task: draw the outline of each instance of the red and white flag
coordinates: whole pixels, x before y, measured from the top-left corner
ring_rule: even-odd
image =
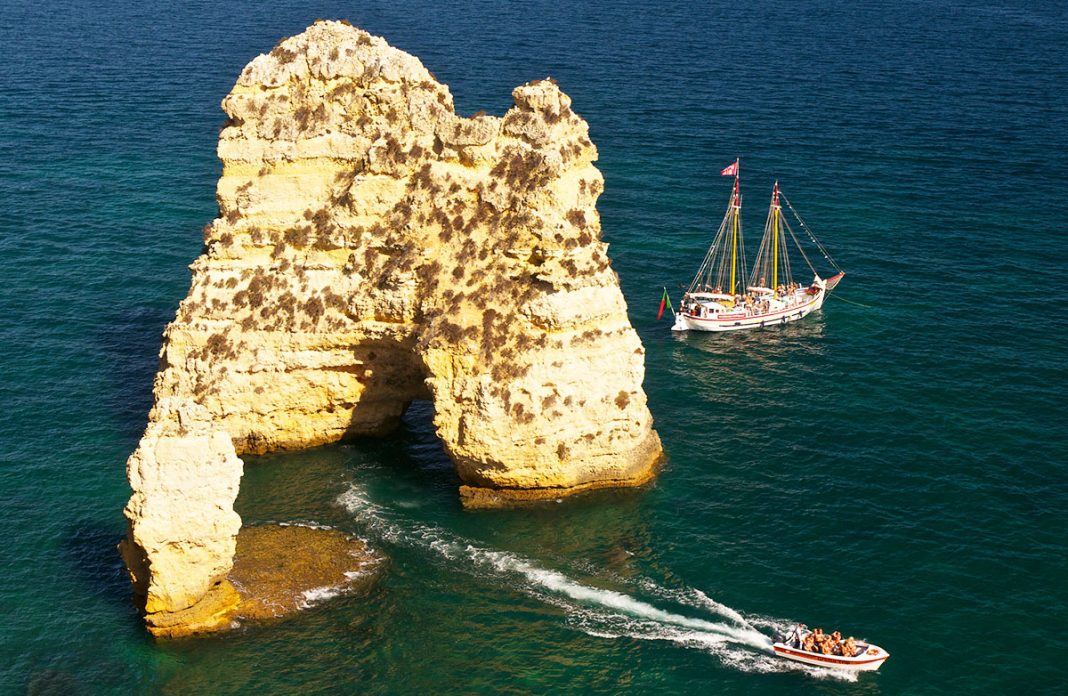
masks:
[[[720,171],[722,176],[737,176],[738,172],[738,161],[737,161]]]

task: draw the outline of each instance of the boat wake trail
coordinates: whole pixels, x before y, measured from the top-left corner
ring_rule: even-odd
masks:
[[[667,589],[646,578],[633,583],[645,593],[678,606],[680,611],[695,610],[705,613],[704,619],[664,609],[625,593],[581,583],[558,571],[544,568],[516,554],[482,547],[440,528],[405,519],[372,501],[357,483],[337,499],[371,534],[386,543],[430,551],[459,570],[508,582],[525,594],[562,609],[569,625],[590,635],[599,637],[665,641],[713,654],[729,667],[749,672],[776,672],[801,671],[816,677],[855,680],[855,674],[809,667],[775,657],[771,650],[772,639],[759,629],[785,630],[792,626],[791,622],[743,614],[712,599],[697,589]]]

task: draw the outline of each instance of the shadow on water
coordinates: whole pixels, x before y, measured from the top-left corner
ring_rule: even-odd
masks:
[[[97,356],[97,361],[106,380],[106,392],[100,395],[100,399],[118,425],[121,436],[136,441],[142,433],[146,416],[152,405],[152,384],[159,362],[157,357],[165,327],[174,317],[174,307],[142,306],[118,306],[111,309],[101,320],[91,342]]]
[[[403,416],[401,424],[393,433],[379,441],[381,461],[397,475],[404,477],[414,474],[427,481],[443,485],[459,486],[461,482],[441,440],[437,435],[434,423],[434,407],[431,401],[413,401]]]
[[[417,401],[410,407],[397,428],[387,435],[363,437],[301,451],[244,457],[245,469],[235,507],[245,522],[251,524],[274,521],[302,521],[344,526],[348,518],[336,505],[337,497],[355,480],[367,478],[385,483],[403,505],[411,505],[459,508],[457,490],[461,482],[433,427],[433,409],[430,402]]]
[[[91,520],[84,520],[73,525],[63,537],[63,552],[69,561],[68,567],[72,569],[78,580],[93,596],[101,598],[124,609],[132,617],[137,618],[137,611],[132,600],[132,589],[117,547],[121,537],[114,529]]]
[[[418,400],[412,402],[404,414],[400,424],[394,431],[381,438],[356,440],[345,445],[354,455],[353,462],[363,468],[369,464],[385,472],[400,485],[422,490],[436,499],[445,491],[455,498],[457,489],[462,483],[442,442],[437,435],[433,422],[434,410],[432,402],[427,400]]]
[[[73,673],[56,669],[47,669],[35,673],[29,677],[25,689],[26,696],[78,696],[91,693],[79,680]]]

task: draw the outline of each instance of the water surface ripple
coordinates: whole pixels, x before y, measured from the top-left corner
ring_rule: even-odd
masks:
[[[1059,207],[1068,181],[1068,12],[1062,3],[987,0],[833,4],[766,0],[740,4],[524,2],[248,2],[124,3],[8,0],[0,5],[5,77],[0,95],[0,383],[3,395],[0,525],[5,582],[0,583],[0,693],[548,693],[792,693],[814,685],[827,693],[1042,691],[1068,680],[1061,661],[1068,596],[1065,313],[1058,308],[1068,250]],[[276,626],[206,640],[153,644],[140,626],[115,549],[127,493],[123,464],[144,427],[161,331],[189,286],[187,264],[201,251],[200,228],[213,217],[219,103],[247,61],[319,16],[347,18],[420,57],[453,92],[460,112],[504,113],[515,85],[552,74],[589,122],[607,184],[600,205],[604,235],[648,356],[646,388],[669,459],[654,486],[640,491],[605,492],[528,511],[461,512],[454,477],[420,404],[393,437],[250,461],[237,507],[247,522],[296,520],[329,524],[363,535],[391,556],[390,572],[370,597],[341,597]],[[775,178],[848,272],[840,296],[870,308],[831,299],[821,314],[785,328],[737,336],[674,335],[653,320],[662,285],[675,292],[697,265],[726,203],[729,183],[717,170],[741,156],[746,228],[754,246]],[[851,682],[776,664],[754,636],[796,619],[873,639],[893,653],[883,671]]]

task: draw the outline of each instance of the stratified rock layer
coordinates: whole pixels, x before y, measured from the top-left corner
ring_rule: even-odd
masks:
[[[218,142],[224,170],[217,189],[221,216],[205,228],[205,252],[192,265],[192,288],[165,333],[155,390],[156,400],[210,413],[212,433],[226,433],[238,453],[301,448],[392,429],[413,399],[433,399],[435,426],[464,483],[460,493],[473,507],[563,495],[588,488],[639,484],[650,478],[661,451],[642,388],[644,355],[607,256],[595,203],[604,186],[586,123],[570,109],[571,101],[548,79],[515,88],[514,105],[504,116],[458,117],[450,93],[413,57],[343,22],[319,22],[248,64],[222,106],[230,118]],[[153,611],[180,611],[227,574],[233,553],[233,543],[202,543],[235,533],[230,473],[222,491],[187,494],[183,477],[192,464],[176,443],[154,462],[163,481],[173,473],[175,483],[155,487],[130,474],[135,494],[127,511],[132,527],[125,554],[139,585],[147,586]],[[215,497],[212,509],[176,506],[166,524],[140,514],[168,495]],[[202,466],[240,473],[240,464],[213,450]],[[138,453],[154,448],[157,407]],[[215,472],[192,487],[212,489]]]

